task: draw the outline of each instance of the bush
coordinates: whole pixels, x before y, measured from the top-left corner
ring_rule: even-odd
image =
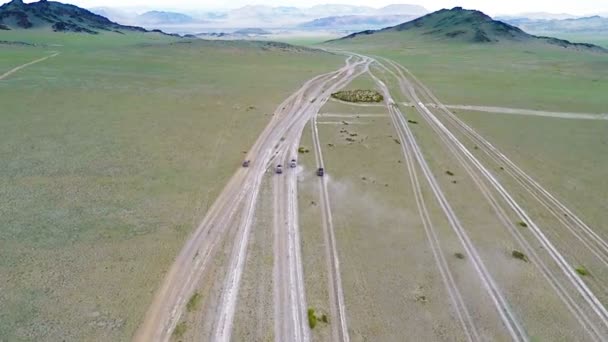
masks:
[[[325,323],[329,323],[329,320],[326,314],[323,314],[321,317],[321,321]]]
[[[177,324],[174,330],[172,335],[176,338],[180,338],[183,337],[184,333],[186,332],[187,328],[186,322],[182,322],[178,324]]]
[[[588,276],[589,274],[588,270],[584,267],[582,266],[578,266],[580,267],[575,268],[576,271],[579,275],[584,276]]]
[[[197,292],[192,295],[186,306],[188,312],[191,312],[195,310],[199,307],[201,299],[201,295]]]
[[[518,224],[520,226],[524,228],[528,227],[527,223],[523,221],[519,221]]]
[[[523,253],[517,250],[513,250],[512,252],[512,256],[517,259],[527,262],[528,260],[527,256]]]
[[[310,328],[313,329],[316,327],[317,322],[317,318],[315,314],[315,310],[313,308],[309,308],[308,311],[308,319]]]

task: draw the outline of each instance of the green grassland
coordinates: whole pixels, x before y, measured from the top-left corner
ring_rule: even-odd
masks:
[[[446,104],[467,104],[571,112],[607,113],[608,104],[608,53],[572,50],[531,41],[526,43],[508,42],[477,44],[437,39],[403,32],[387,32],[381,34],[328,43],[323,46],[370,55],[387,57],[397,61],[410,70]],[[459,116],[577,214],[603,238],[608,236],[605,225],[608,202],[605,195],[608,189],[605,177],[608,162],[607,122],[602,120],[579,120],[474,112],[456,110]],[[504,289],[508,300],[518,309],[529,332],[552,340],[571,333],[570,340],[578,334],[576,322],[569,321],[564,309],[548,288],[537,287],[532,281],[542,286],[544,282],[511,260],[511,254],[489,253],[485,259],[496,278]],[[484,222],[483,213],[489,212],[480,207],[484,202],[471,182],[458,177],[465,171],[455,169],[458,165],[416,113],[403,106],[404,113],[421,123],[412,128],[436,177],[443,180],[446,168],[455,172],[457,184],[446,182],[442,186],[455,210],[470,233],[475,244],[485,251],[510,251],[514,245],[499,224]],[[602,268],[584,261],[594,260],[587,250],[579,245],[543,207],[512,179],[463,139],[463,143],[495,172],[501,181],[573,265],[585,265],[591,274]],[[560,329],[545,330],[539,317],[547,318],[547,311],[554,315],[553,321],[565,320],[557,325]],[[588,285],[603,296],[600,284],[605,282],[605,274],[596,275],[597,281],[585,279]],[[397,101],[406,101],[395,82],[388,83]],[[521,287],[512,279],[520,279],[531,292],[524,294]],[[334,223],[344,219],[339,210],[335,210]],[[345,279],[349,278],[348,261],[344,261]],[[331,152],[327,152],[327,168],[331,169]],[[353,315],[350,328],[356,327],[358,317]],[[347,287],[344,293],[348,302],[351,289]],[[440,112],[433,110],[441,118]]]
[[[411,71],[427,85],[445,104],[467,104],[578,112],[602,113],[606,111],[608,99],[605,95],[608,91],[608,53],[585,52],[535,43],[514,43],[508,42],[480,44],[432,40],[409,32],[387,32],[369,37],[363,36],[326,44],[329,47],[391,58],[399,62]]]
[[[328,44],[341,48],[394,59],[410,70],[435,93],[444,104],[469,104],[573,112],[607,113],[608,103],[608,53],[577,51],[543,44],[506,42],[485,44],[476,44],[435,40],[413,35],[408,32],[387,32],[370,39],[364,36]],[[605,127],[604,121],[542,118],[484,113],[457,113],[491,142],[495,144],[544,185],[597,224],[601,223],[606,204],[602,197],[606,190],[603,174],[606,167],[606,143],[602,131]],[[391,84],[395,94],[399,93],[398,86]]]
[[[0,339],[42,341],[79,340],[117,341],[129,339],[143,315],[159,282],[191,230],[200,220],[280,102],[310,77],[342,66],[343,57],[318,52],[253,42],[213,42],[181,40],[157,34],[102,35],[54,34],[43,31],[8,31],[0,39],[40,44],[34,47],[0,44],[0,74],[14,67],[57,51],[61,55],[21,70],[0,82],[0,284]]]
[[[608,35],[604,34],[597,34],[584,32],[580,33],[560,32],[539,32],[538,34],[546,36],[553,36],[557,38],[564,39],[575,42],[582,42],[589,43],[601,46],[608,49]]]
[[[608,191],[608,182],[605,178],[605,171],[608,167],[608,138],[605,133],[608,129],[608,122],[601,120],[577,120],[533,117],[527,116],[493,114],[473,112],[463,112],[458,115],[466,120],[474,129],[500,147],[512,160],[553,193],[592,227],[600,231],[602,235],[608,234],[608,230],[604,227],[608,210],[608,199],[605,195]]]

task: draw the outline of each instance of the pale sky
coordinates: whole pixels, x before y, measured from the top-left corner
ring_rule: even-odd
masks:
[[[477,9],[491,15],[531,12],[567,13],[577,15],[583,15],[599,13],[608,13],[608,0],[490,0],[363,0],[57,0],[70,3],[87,8],[100,6],[119,7],[144,7],[164,10],[173,9],[191,9],[196,10],[237,8],[246,5],[292,6],[301,7],[308,7],[318,4],[334,3],[339,4],[362,5],[374,7],[380,7],[395,3],[405,3],[421,5],[431,11],[458,6],[470,9]],[[0,0],[0,3],[8,1]]]

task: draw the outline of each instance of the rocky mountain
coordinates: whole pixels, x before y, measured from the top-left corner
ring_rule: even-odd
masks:
[[[25,4],[22,0],[14,0],[6,4],[0,6],[0,24],[6,29],[19,29],[48,28],[57,32],[78,32],[92,34],[97,34],[103,31],[111,31],[121,33],[128,31],[146,32],[142,27],[126,26],[115,23],[104,17],[73,5],[50,1],[42,0],[38,2]]]
[[[468,10],[458,7],[451,9],[444,9],[424,16],[409,22],[379,30],[368,30],[352,34],[341,39],[350,39],[361,37],[379,38],[382,34],[397,32],[406,32],[422,39],[437,41],[456,41],[468,43],[485,44],[507,42],[518,42],[527,43],[531,42],[559,46],[565,48],[606,52],[603,48],[591,44],[575,43],[554,38],[535,36],[527,33],[519,28],[500,21],[495,20],[480,11]]]

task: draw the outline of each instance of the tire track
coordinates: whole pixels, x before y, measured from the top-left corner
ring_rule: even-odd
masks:
[[[255,161],[250,169],[239,168],[229,181],[200,224],[192,234],[173,264],[156,294],[151,305],[134,337],[134,341],[168,341],[184,310],[187,301],[192,294],[208,268],[209,261],[214,256],[240,209],[244,210],[237,234],[237,243],[233,248],[233,260],[230,264],[238,268],[228,273],[226,283],[228,287],[220,302],[227,304],[219,308],[225,315],[214,315],[218,318],[213,328],[221,339],[227,340],[230,336],[234,308],[242,264],[242,259],[245,252],[244,246],[238,246],[246,243],[261,178],[274,156],[273,147],[290,125],[306,91],[324,79],[343,73],[348,73],[352,66],[348,58],[347,65],[336,71],[320,75],[308,81],[280,105],[269,123],[258,138],[248,154],[248,158]]]
[[[55,53],[45,57],[32,61],[16,67],[8,71],[1,75],[0,76],[0,80],[2,80],[15,73],[20,70],[30,66],[44,61],[50,58],[56,57],[60,54],[59,52],[55,52]]]
[[[488,271],[477,251],[470,239],[440,188],[429,167],[414,137],[396,103],[392,98],[384,84],[384,90],[386,93],[386,100],[396,115],[395,117],[398,124],[395,128],[402,131],[405,141],[410,145],[414,155],[426,178],[437,200],[448,220],[452,228],[458,237],[465,250],[471,257],[472,262],[475,269],[486,290],[490,296],[505,326],[514,340],[519,341],[527,341],[528,337],[515,316],[496,283]],[[390,72],[386,67],[376,60],[376,63]]]
[[[542,244],[559,267],[581,296],[589,305],[605,326],[606,324],[606,310],[595,296],[558,251],[526,213],[497,180],[457,139],[422,103],[418,98],[413,87],[409,84],[409,90],[406,90],[415,102],[420,113],[431,125],[437,127],[453,146],[457,148],[488,181],[517,215],[532,228],[531,230],[536,239]],[[592,337],[601,340],[603,335],[593,323],[582,313],[576,317],[589,332],[593,332]],[[400,68],[406,69],[393,62],[388,62],[397,68],[403,83],[407,84],[407,81]],[[572,301],[568,300],[570,304],[566,303],[571,309],[581,312],[579,307],[572,305]],[[562,291],[561,298],[567,298]]]
[[[424,199],[422,188],[420,184],[410,149],[410,144],[406,144],[407,139],[402,130],[396,129],[397,134],[400,140],[405,143],[400,145],[405,159],[411,184],[413,189],[418,209],[432,253],[444,284],[454,307],[456,314],[466,336],[468,341],[479,341],[480,339],[476,327],[464,302],[461,294],[456,285],[453,277],[441,248],[438,236],[434,229],[433,224]],[[392,123],[395,128],[399,127],[397,115],[390,103],[391,99],[390,94],[385,84],[370,71],[369,73],[376,83],[379,88],[383,91],[386,100],[386,107],[389,112]]]
[[[339,261],[336,244],[330,202],[327,187],[327,177],[319,177],[320,199],[321,205],[323,209],[323,220],[324,234],[329,272],[328,277],[330,288],[330,300],[333,305],[331,307],[333,321],[339,322],[339,328],[333,327],[333,340],[347,342],[350,340],[347,326],[344,301],[344,296],[341,281]],[[316,160],[318,167],[325,168],[322,155],[322,151],[320,145],[316,117],[313,117],[311,126]]]

